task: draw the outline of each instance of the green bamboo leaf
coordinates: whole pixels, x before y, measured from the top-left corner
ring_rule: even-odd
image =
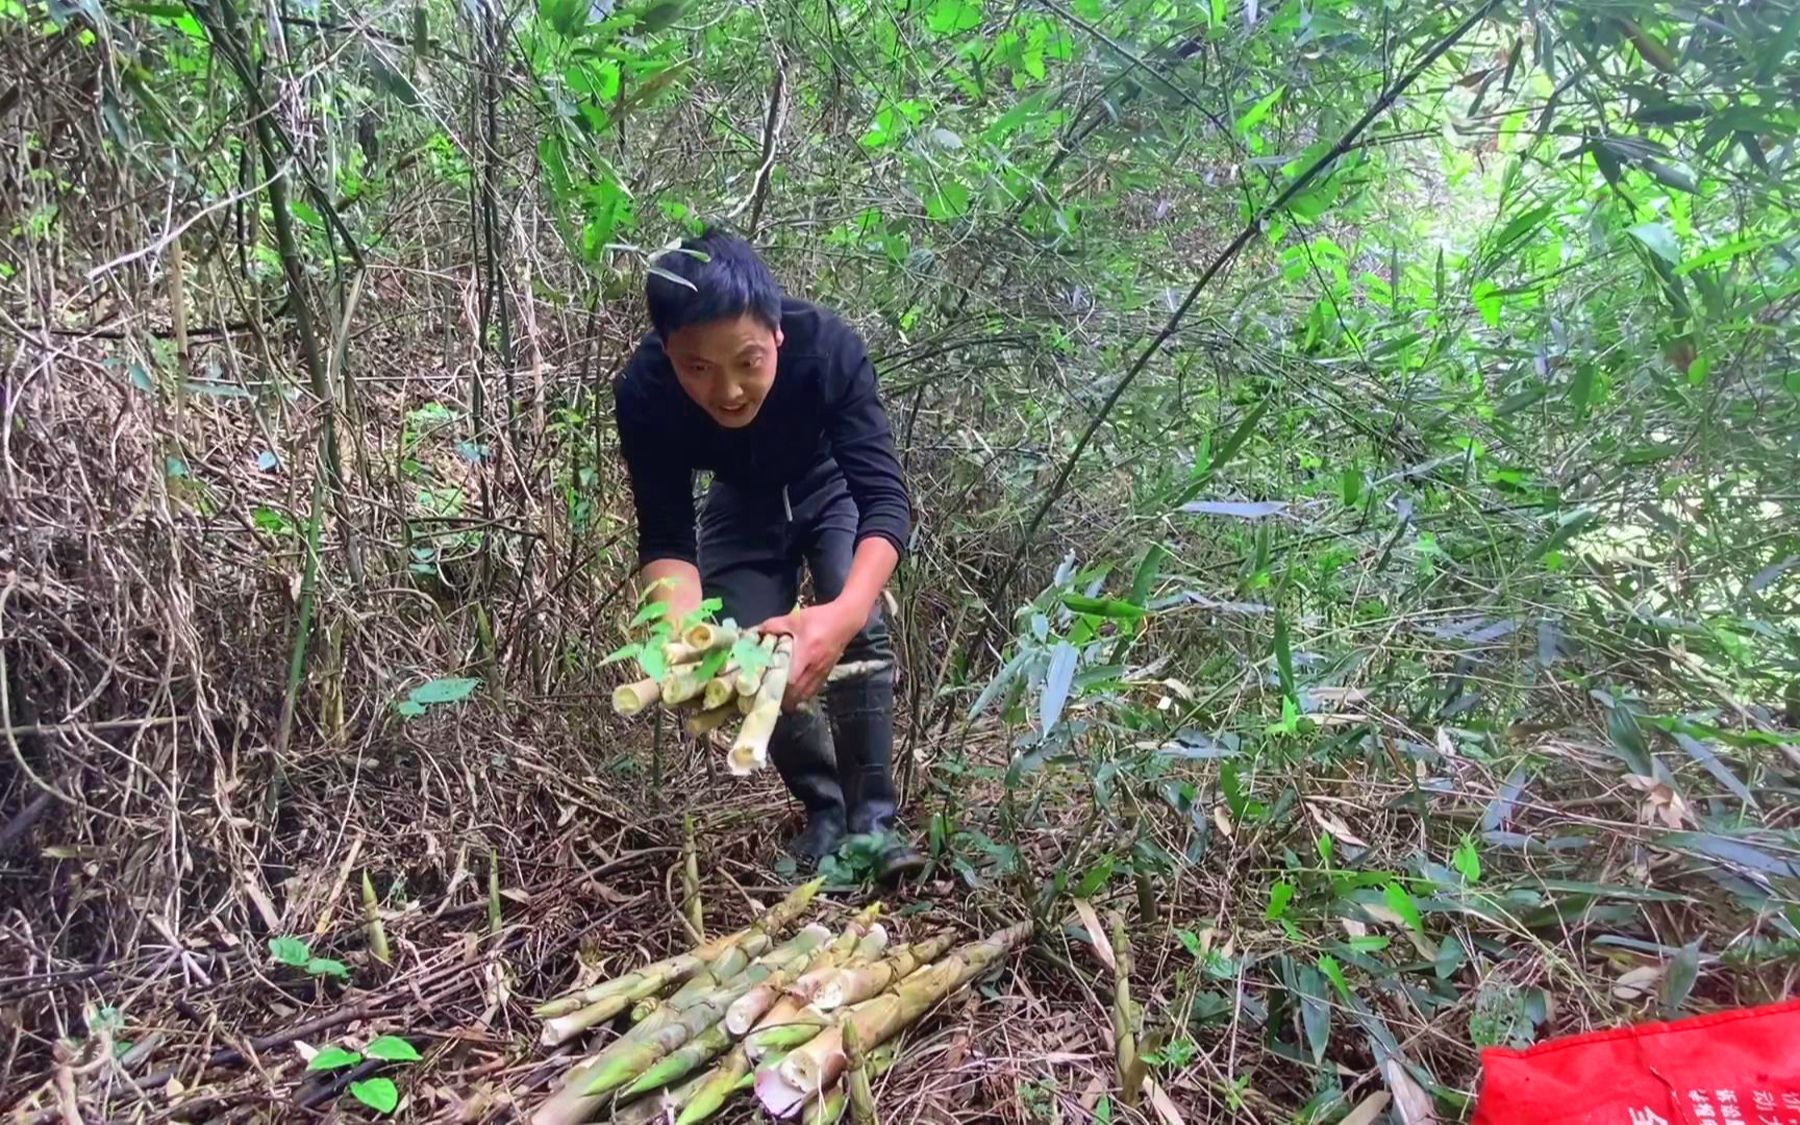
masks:
[[[1161,544],[1154,544],[1146,552],[1134,574],[1129,601],[1133,604],[1140,607],[1148,604],[1149,595],[1162,565],[1169,555]]]
[[[1100,891],[1108,882],[1113,872],[1114,861],[1111,855],[1103,858],[1086,872],[1074,892],[1074,898],[1090,898]]]
[[[1331,1037],[1330,1009],[1326,1000],[1323,975],[1312,967],[1300,967],[1294,976],[1301,1002],[1302,1025],[1316,1066],[1322,1062]]]
[[[1271,398],[1265,395],[1238,425],[1226,442],[1214,455],[1209,466],[1209,474],[1215,474],[1228,465],[1247,441],[1270,406]]]
[[[1073,594],[1063,594],[1060,599],[1062,604],[1078,613],[1113,619],[1136,619],[1145,615],[1148,611],[1142,604],[1121,599],[1097,598]]]
[[[1339,963],[1336,958],[1330,955],[1321,955],[1318,961],[1318,969],[1338,990],[1347,1000],[1352,996],[1345,976]]]
[[[1529,556],[1531,560],[1541,559],[1546,555],[1561,548],[1596,521],[1598,515],[1594,510],[1583,509],[1578,510],[1561,520],[1548,536],[1533,549]]]
[[[1060,642],[1052,654],[1040,703],[1041,731],[1047,734],[1059,720],[1069,695],[1079,653],[1067,640]]]
[[[1463,877],[1465,883],[1472,886],[1479,882],[1481,871],[1481,861],[1472,836],[1465,836],[1456,849],[1452,857],[1453,865]]]
[[[328,976],[338,979],[348,979],[349,971],[346,965],[339,961],[334,959],[314,957],[308,960],[305,966],[306,972],[314,976]]]
[[[1722,784],[1750,808],[1757,808],[1758,804],[1749,788],[1723,763],[1715,752],[1705,744],[1682,732],[1672,732],[1676,742]]]
[[[1696,939],[1678,950],[1662,980],[1662,1005],[1665,1018],[1675,1018],[1685,1004],[1697,980],[1699,967],[1700,939]]]
[[[589,7],[588,0],[539,0],[539,16],[558,33],[566,37],[572,37],[580,33],[586,25]]]
[[[310,945],[302,939],[291,935],[284,935],[269,940],[268,945],[272,959],[278,964],[294,967],[304,967],[311,957]]]
[[[392,1035],[384,1035],[369,1043],[365,1049],[367,1057],[390,1062],[420,1061],[421,1056],[408,1040]]]
[[[359,1065],[363,1060],[362,1054],[332,1045],[320,1049],[309,1062],[307,1067],[307,1071],[326,1071]]]
[[[731,654],[729,649],[723,648],[717,648],[706,654],[699,663],[695,672],[696,678],[703,681],[715,677],[724,666]]]
[[[1273,649],[1281,685],[1285,697],[1291,700],[1297,700],[1293,663],[1288,625],[1284,614],[1277,611],[1274,632]]]
[[[1641,223],[1628,229],[1628,233],[1634,237],[1652,252],[1672,266],[1680,265],[1680,248],[1672,228],[1665,223]]]
[[[1296,892],[1295,886],[1284,880],[1276,883],[1271,887],[1268,904],[1265,911],[1265,919],[1272,921],[1279,920],[1285,915]]]
[[[1286,86],[1282,85],[1277,87],[1250,107],[1235,123],[1235,129],[1238,133],[1246,135],[1267,117],[1275,104],[1286,92]]]
[[[639,657],[644,647],[642,643],[634,642],[618,649],[606,656],[601,663],[602,667],[616,663],[626,659]]]
[[[658,600],[649,602],[640,608],[627,628],[636,628],[665,615],[667,611],[667,604]]]
[[[668,664],[666,655],[661,645],[655,644],[643,645],[638,655],[639,664],[646,677],[660,681],[668,675]]]
[[[437,678],[415,688],[408,694],[411,701],[422,706],[457,702],[466,698],[480,685],[480,680],[475,678]]]
[[[1386,905],[1402,918],[1406,925],[1422,938],[1425,934],[1422,919],[1417,903],[1409,892],[1397,882],[1389,882],[1384,889],[1383,895]]]
[[[382,1076],[351,1083],[350,1092],[359,1102],[381,1114],[389,1114],[398,1106],[399,1096],[395,1082]]]

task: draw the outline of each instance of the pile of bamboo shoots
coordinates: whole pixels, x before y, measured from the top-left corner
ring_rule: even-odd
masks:
[[[891,1041],[939,1002],[1002,960],[1030,936],[1027,923],[957,947],[947,931],[909,943],[891,944],[876,903],[856,915],[840,933],[809,923],[782,941],[782,934],[801,919],[821,883],[801,885],[747,928],[541,1006],[543,1044],[557,1047],[629,1012],[631,1027],[573,1067],[558,1090],[532,1116],[533,1125],[560,1125],[604,1119],[641,1125],[671,1119],[682,1125],[710,1120],[738,1093],[751,1090],[771,1117],[835,1124],[857,1093],[867,1091],[867,1078],[893,1062]]]
[[[725,729],[731,722],[742,719],[728,753],[728,767],[734,776],[745,776],[767,765],[767,746],[781,713],[781,704],[788,685],[792,638],[739,629],[730,621],[719,624],[704,622],[689,627],[679,640],[666,641],[661,648],[663,674],[620,685],[613,694],[615,712],[627,717],[659,704],[684,714],[689,733],[701,735]],[[888,666],[883,660],[841,663],[828,674],[828,682],[872,674]]]

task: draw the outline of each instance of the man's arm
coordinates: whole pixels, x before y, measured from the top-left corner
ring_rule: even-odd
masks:
[[[699,573],[694,563],[682,559],[660,558],[644,563],[639,572],[640,589],[650,589],[650,600],[662,603],[665,608],[665,615],[672,625],[678,623],[697,608],[702,600],[702,588]]]
[[[636,518],[640,589],[648,589],[651,600],[664,604],[673,624],[697,608],[703,598],[698,574],[691,468],[674,452],[679,444],[667,438],[640,398],[625,389],[623,379],[616,386],[616,424],[632,493]]]

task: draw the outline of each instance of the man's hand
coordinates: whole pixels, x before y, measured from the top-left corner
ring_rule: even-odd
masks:
[[[793,651],[783,709],[791,711],[798,705],[813,698],[824,685],[827,675],[840,659],[847,645],[863,627],[867,615],[858,616],[852,607],[843,605],[840,600],[806,608],[765,621],[759,628],[762,632],[793,637]]]

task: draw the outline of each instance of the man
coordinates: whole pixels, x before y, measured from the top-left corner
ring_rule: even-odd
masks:
[[[770,742],[770,756],[788,788],[804,807],[807,822],[788,850],[809,867],[836,850],[846,832],[884,836],[877,875],[886,882],[919,870],[924,860],[896,833],[896,800],[891,771],[893,688],[892,669],[825,687],[830,739],[816,709],[795,712],[795,706],[814,697],[839,659],[891,661],[893,653],[879,601],[910,534],[910,504],[872,367],[858,334],[824,309],[786,296],[749,244],[715,227],[658,260],[658,270],[645,283],[652,328],[614,384],[617,422],[638,519],[640,577],[678,620],[708,596],[721,599],[724,615],[794,639],[785,711]],[[692,475],[698,469],[715,475],[696,529]],[[802,561],[811,575],[815,604],[795,610]]]

